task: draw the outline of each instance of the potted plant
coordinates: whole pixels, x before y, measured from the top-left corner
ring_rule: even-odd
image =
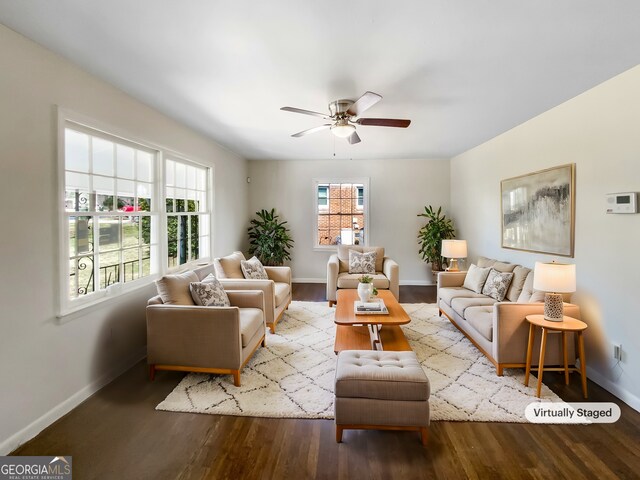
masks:
[[[256,213],[258,219],[252,219],[250,227],[248,228],[249,242],[249,253],[256,256],[264,266],[278,266],[283,265],[285,260],[291,260],[289,249],[293,246],[294,241],[291,237],[289,229],[285,225],[287,221],[280,221],[279,216],[275,212],[275,208],[268,211],[264,209]]]
[[[357,290],[360,301],[364,303],[369,301],[373,293],[374,288],[373,285],[373,277],[366,275],[362,275],[359,279],[358,289]]]
[[[419,252],[423,260],[431,265],[434,278],[437,278],[437,272],[442,271],[445,261],[441,254],[442,240],[455,238],[455,232],[452,221],[443,214],[440,206],[437,211],[430,206],[425,207],[425,212],[417,215],[428,219],[427,223],[418,231],[418,242],[420,246]]]

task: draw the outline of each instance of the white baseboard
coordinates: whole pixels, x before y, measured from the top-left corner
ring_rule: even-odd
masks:
[[[37,435],[43,430],[76,407],[103,387],[112,381],[141,360],[146,357],[146,345],[142,350],[137,352],[118,364],[114,368],[57,405],[49,411],[34,421],[26,427],[1,442],[0,443],[0,455],[6,455]]]
[[[617,397],[636,411],[640,412],[640,398],[610,380],[592,368],[587,365],[587,377],[594,382]]]
[[[401,286],[407,285],[408,286],[423,286],[436,285],[426,280],[401,280],[400,283]],[[326,278],[293,278],[292,281],[294,283],[326,283]]]

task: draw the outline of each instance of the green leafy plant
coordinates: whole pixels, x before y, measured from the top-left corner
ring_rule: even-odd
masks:
[[[378,295],[378,291],[376,287],[373,287],[372,296],[374,296],[374,297]]]
[[[290,235],[290,231],[285,225],[287,221],[280,221],[279,216],[275,212],[275,208],[268,211],[264,209],[256,213],[258,219],[252,219],[248,231],[250,247],[249,248],[249,253],[256,256],[263,265],[272,266],[283,265],[284,261],[291,259],[289,249],[292,248],[294,242]]]
[[[441,255],[442,240],[455,238],[455,232],[452,221],[442,214],[442,209],[440,206],[436,212],[431,206],[425,207],[425,212],[417,215],[428,219],[427,223],[418,231],[418,242],[420,246],[419,252],[423,260],[431,264],[434,271],[443,271],[444,259]]]
[[[362,283],[368,284],[373,282],[373,278],[370,276],[366,275],[362,275],[359,279],[359,282]]]

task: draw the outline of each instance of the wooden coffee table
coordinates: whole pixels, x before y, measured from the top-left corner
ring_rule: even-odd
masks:
[[[387,290],[380,290],[378,297],[383,299],[389,313],[384,315],[356,315],[354,311],[354,302],[359,299],[356,289],[340,289],[337,293],[337,303],[335,315],[336,335],[334,350],[337,353],[344,350],[377,350],[398,351],[410,351],[411,348],[399,325],[410,323],[411,319],[397,301],[391,292]]]

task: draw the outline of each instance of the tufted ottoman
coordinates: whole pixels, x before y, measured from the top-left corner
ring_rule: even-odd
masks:
[[[335,382],[335,407],[336,441],[341,442],[343,429],[420,430],[423,445],[427,442],[427,428],[429,424],[429,403],[430,387],[429,382],[413,351],[390,351],[348,350],[338,354]]]

